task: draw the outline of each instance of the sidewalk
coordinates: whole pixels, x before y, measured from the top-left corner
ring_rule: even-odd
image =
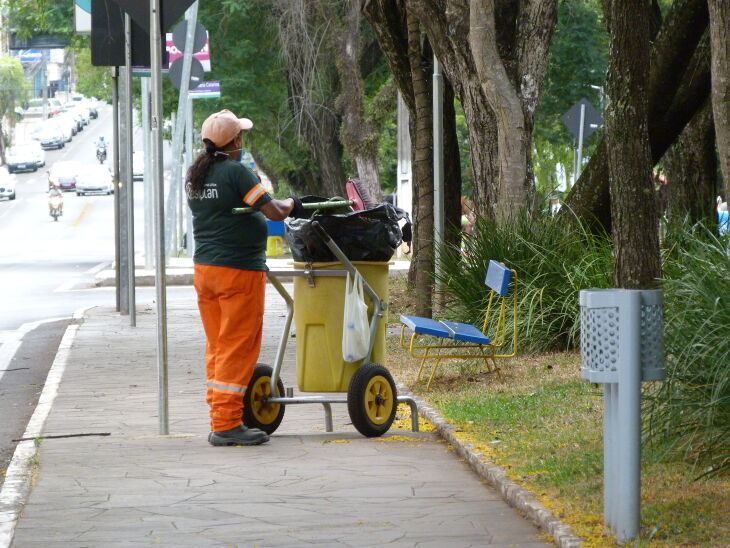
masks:
[[[14,530],[13,547],[58,546],[65,547],[139,545],[182,546],[379,546],[546,546],[534,528],[482,481],[435,433],[392,429],[383,439],[364,439],[350,424],[345,405],[333,405],[334,433],[325,433],[322,406],[298,405],[288,407],[283,422],[268,444],[256,447],[212,447],[207,443],[208,421],[203,372],[204,338],[192,290],[189,302],[168,306],[170,436],[158,436],[156,349],[156,325],[153,307],[139,309],[136,329],[112,309],[95,308],[87,311],[79,327],[72,326],[48,378],[63,375],[42,432],[46,435],[110,432],[110,436],[94,436],[43,440],[29,467],[34,483]],[[284,302],[269,284],[261,361],[272,364],[285,312]],[[283,378],[285,386],[294,386],[294,339],[288,345]],[[8,508],[0,504],[0,526],[7,526]],[[9,470],[8,481],[16,479],[17,471]],[[21,445],[33,452],[33,441]]]

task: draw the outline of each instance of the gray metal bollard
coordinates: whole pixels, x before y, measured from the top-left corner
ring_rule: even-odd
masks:
[[[640,402],[641,382],[665,379],[663,337],[663,295],[661,290],[592,289],[579,291],[581,317],[581,376],[593,383],[604,384],[604,523],[621,543],[635,538],[639,535],[640,513],[640,469],[641,435]]]

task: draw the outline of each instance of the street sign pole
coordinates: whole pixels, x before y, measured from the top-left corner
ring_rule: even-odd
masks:
[[[582,154],[584,134],[585,118],[585,104],[581,103],[580,108],[580,120],[578,142],[577,163],[575,180],[577,180],[580,175],[580,171],[582,170]]]
[[[127,211],[127,231],[128,297],[129,301],[128,308],[130,319],[130,326],[136,327],[135,256],[134,217],[134,196],[132,168],[133,135],[134,131],[133,124],[132,68],[131,63],[132,54],[131,35],[131,19],[129,14],[125,13],[124,19],[125,33],[125,106],[124,114],[126,131],[124,145],[124,179],[126,187]]]
[[[184,52],[182,60],[182,71],[176,121],[174,128],[172,147],[172,178],[167,202],[168,212],[168,218],[166,236],[166,252],[168,257],[173,247],[173,235],[179,226],[175,214],[178,210],[179,195],[178,191],[182,191],[181,173],[182,173],[180,160],[182,149],[191,71],[192,57],[194,50],[195,33],[197,25],[198,1],[196,0],[187,10],[185,19],[186,23],[186,30]],[[176,240],[175,247],[179,244]]]
[[[193,131],[193,101],[191,96],[189,95],[188,99],[186,121],[185,140],[186,160],[184,173],[187,173],[187,171],[194,160],[193,155],[193,141],[192,137]],[[186,229],[187,238],[186,239],[186,249],[188,257],[193,257],[194,251],[194,241],[192,225],[192,211],[187,207],[185,207]]]
[[[161,50],[162,40],[160,28],[161,8],[161,0],[150,0],[150,48],[151,96],[152,178],[154,185],[154,203],[156,247],[155,251],[156,267],[155,279],[156,283],[157,329],[158,401],[159,432],[162,436],[169,434],[167,319],[166,297],[164,225],[164,184],[162,168],[162,111]]]
[[[119,171],[119,111],[118,76],[119,70],[117,66],[111,67],[112,77],[112,96],[113,118],[113,137],[112,150],[114,197],[114,216],[115,238],[115,278],[116,300],[116,311],[121,312],[121,276],[120,265],[121,261],[120,214]]]
[[[142,122],[144,164],[143,173],[144,203],[144,233],[145,237],[144,244],[145,269],[149,270],[153,268],[153,251],[154,247],[153,232],[153,214],[152,200],[153,192],[152,188],[150,160],[151,159],[150,124],[150,94],[149,90],[150,86],[149,77],[141,77],[141,86]]]

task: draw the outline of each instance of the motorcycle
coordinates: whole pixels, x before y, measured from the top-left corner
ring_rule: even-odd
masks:
[[[106,160],[107,154],[106,148],[102,146],[98,146],[100,147],[97,147],[96,156],[99,162],[99,163],[103,163]]]
[[[54,221],[58,222],[58,217],[62,215],[62,210],[61,208],[63,199],[59,196],[51,196],[49,199],[49,214],[53,217]]]

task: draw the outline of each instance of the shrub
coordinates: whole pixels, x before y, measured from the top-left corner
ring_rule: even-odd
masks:
[[[489,259],[497,260],[516,270],[519,278],[520,310],[519,328],[521,349],[531,351],[561,350],[576,348],[579,342],[579,314],[578,293],[580,289],[610,287],[613,270],[611,240],[605,235],[594,236],[575,218],[541,216],[535,217],[519,216],[502,226],[489,219],[478,219],[473,235],[464,235],[462,249],[448,248],[443,254],[443,273],[440,277],[448,306],[446,313],[456,319],[480,325],[487,302],[487,290],[484,284]]]
[[[670,234],[671,251],[665,262],[665,279],[663,283],[665,302],[665,350],[667,373],[666,381],[647,387],[648,435],[651,441],[665,443],[705,468],[704,473],[713,473],[730,468],[730,237],[719,237],[699,225]]]

